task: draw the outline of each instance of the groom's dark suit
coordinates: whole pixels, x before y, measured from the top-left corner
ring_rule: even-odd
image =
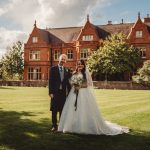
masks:
[[[60,69],[60,67],[58,64],[57,66],[53,66],[50,71],[49,84],[49,95],[52,94],[53,94],[54,97],[51,100],[50,110],[52,111],[52,119],[53,127],[57,127],[57,112],[59,112],[61,114],[66,98],[66,97],[70,90],[70,86],[69,82],[70,74],[69,70],[64,67]]]

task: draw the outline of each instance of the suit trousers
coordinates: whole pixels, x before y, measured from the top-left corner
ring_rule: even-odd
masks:
[[[52,104],[53,102],[53,106],[51,106],[52,116],[52,125],[55,129],[57,127],[57,123],[58,121],[57,116],[59,112],[59,118],[60,120],[62,110],[66,99],[66,97],[63,90],[59,90],[56,96],[55,94],[54,97],[52,101],[53,101]]]

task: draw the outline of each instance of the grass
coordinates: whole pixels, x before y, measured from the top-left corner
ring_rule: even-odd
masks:
[[[95,90],[98,105],[101,112],[105,119],[122,125],[127,126],[132,129],[130,133],[121,135],[113,136],[107,136],[103,135],[97,136],[85,135],[69,134],[53,133],[50,131],[51,125],[51,118],[49,108],[49,104],[50,100],[47,94],[48,92],[47,88],[18,87],[0,87],[0,150],[69,150],[74,149],[97,150],[148,150],[150,146],[150,92],[147,90],[140,90],[136,91],[128,90]]]

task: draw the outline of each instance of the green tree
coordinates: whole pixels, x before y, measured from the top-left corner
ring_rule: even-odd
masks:
[[[8,47],[7,50],[6,54],[2,57],[0,64],[1,64],[1,69],[0,69],[1,71],[3,80],[18,80],[23,78],[23,69],[24,65],[23,54],[23,46],[22,42],[18,41],[19,42],[14,43],[12,47]]]
[[[143,67],[141,68],[137,71],[137,75],[133,76],[132,78],[134,82],[141,84],[145,86],[149,86],[150,88],[150,60],[146,60],[148,61],[145,61]]]
[[[92,55],[89,57],[87,62],[90,70],[94,73],[99,74],[105,74],[107,80],[107,75],[110,75],[118,73],[133,72],[140,60],[140,53],[138,49],[131,46],[127,44],[126,39],[127,39],[125,35],[121,33],[117,34],[114,34],[110,36],[104,41],[103,46],[101,46],[98,50],[94,51]]]

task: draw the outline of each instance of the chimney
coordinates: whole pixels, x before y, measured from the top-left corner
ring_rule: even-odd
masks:
[[[112,25],[112,21],[109,20],[108,23],[108,25]]]
[[[121,24],[123,24],[124,23],[122,18],[121,22],[122,20]]]
[[[144,18],[144,23],[150,23],[150,18],[148,13],[146,18]]]

